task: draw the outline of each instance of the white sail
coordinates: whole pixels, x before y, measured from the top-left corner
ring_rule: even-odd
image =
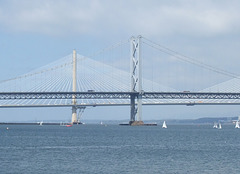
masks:
[[[240,128],[239,121],[236,121],[235,129],[236,128]]]
[[[218,128],[217,122],[216,124],[215,122],[213,128]]]
[[[162,127],[163,128],[167,128],[166,122],[164,120]]]
[[[222,129],[221,123],[219,123],[219,125],[218,129]]]

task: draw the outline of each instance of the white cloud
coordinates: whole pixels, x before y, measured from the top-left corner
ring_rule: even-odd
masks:
[[[0,24],[3,29],[19,32],[33,32],[53,35],[66,34],[102,34],[111,33],[116,34],[120,32],[128,35],[141,33],[149,36],[182,33],[198,33],[199,35],[214,34],[219,34],[227,32],[232,32],[240,29],[240,13],[238,9],[240,2],[232,0],[233,1],[191,1],[187,0],[183,1],[178,0],[169,2],[165,1],[107,1],[109,0],[101,1],[95,0],[89,1],[85,0],[81,1],[67,1],[63,0],[57,1],[26,1],[16,1],[12,0],[5,2],[1,2],[0,13]]]
[[[7,29],[5,30],[10,30],[19,32],[23,31],[32,32],[52,34],[75,33],[85,33],[90,31],[92,27],[92,23],[95,19],[101,9],[97,1],[91,1],[90,3],[87,1],[81,1],[80,3],[77,1],[70,1],[73,3],[69,3],[69,1],[9,1],[12,2],[5,5],[7,6],[1,8],[1,18],[0,16],[1,25]]]
[[[213,34],[220,34],[226,32],[230,32],[236,28],[239,28],[239,20],[240,22],[239,13],[233,6],[228,7],[222,6],[218,4],[207,3],[201,2],[203,3],[198,3],[191,1],[191,3],[183,3],[176,5],[170,6],[172,5],[166,5],[154,7],[153,9],[148,9],[146,13],[142,13],[140,19],[144,19],[143,25],[141,26],[146,31],[150,30],[155,34],[163,33],[164,34],[184,33],[186,34],[199,33],[200,35]]]

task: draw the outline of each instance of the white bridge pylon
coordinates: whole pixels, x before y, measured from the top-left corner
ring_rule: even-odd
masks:
[[[77,57],[76,50],[73,50],[73,81],[72,92],[76,92],[77,90],[76,86],[77,82]],[[78,123],[77,116],[77,109],[76,105],[77,101],[76,102],[76,97],[74,94],[72,97],[72,106],[73,104],[72,109],[72,124],[76,124]]]

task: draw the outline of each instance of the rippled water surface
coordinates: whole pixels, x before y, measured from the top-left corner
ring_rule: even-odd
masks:
[[[234,126],[223,126],[222,130],[213,129],[212,126],[181,126],[183,125],[173,126],[169,125],[167,129],[163,129],[159,126],[155,127],[135,127],[112,125],[105,126],[99,125],[78,125],[72,127],[50,126],[34,126],[0,125],[0,173],[22,173],[26,174],[39,173],[51,173],[55,174],[64,173],[87,173],[92,174],[96,173],[100,174],[125,173],[149,174],[164,173],[212,173],[238,173],[240,170],[239,166],[240,162],[240,129],[234,129]],[[5,129],[9,126],[9,130]]]

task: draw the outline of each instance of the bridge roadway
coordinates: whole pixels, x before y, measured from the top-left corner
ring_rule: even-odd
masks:
[[[233,93],[211,92],[144,92],[140,93],[136,92],[0,92],[0,100],[6,100],[27,99],[70,99],[74,98],[79,99],[130,99],[132,95],[136,97],[141,95],[143,100],[144,99],[240,99],[240,93]]]
[[[70,99],[74,98],[79,99],[88,99],[92,100],[97,99],[123,99],[126,101],[117,103],[111,102],[106,102],[98,103],[94,102],[78,103],[75,106],[79,107],[86,106],[119,106],[130,105],[131,96],[134,96],[136,98],[141,94],[143,101],[143,105],[185,105],[189,106],[198,105],[240,105],[240,93],[232,93],[210,92],[144,92],[140,93],[136,92],[0,92],[0,101],[7,100],[26,100],[31,99],[36,100],[40,99],[44,100],[53,99]],[[66,104],[6,104],[0,105],[1,108],[16,107],[72,107],[73,105],[70,103]],[[160,101],[145,101],[148,99],[163,99]],[[223,101],[223,99],[228,99],[228,101]],[[206,100],[211,99],[208,101]],[[172,101],[165,101],[170,100]]]

